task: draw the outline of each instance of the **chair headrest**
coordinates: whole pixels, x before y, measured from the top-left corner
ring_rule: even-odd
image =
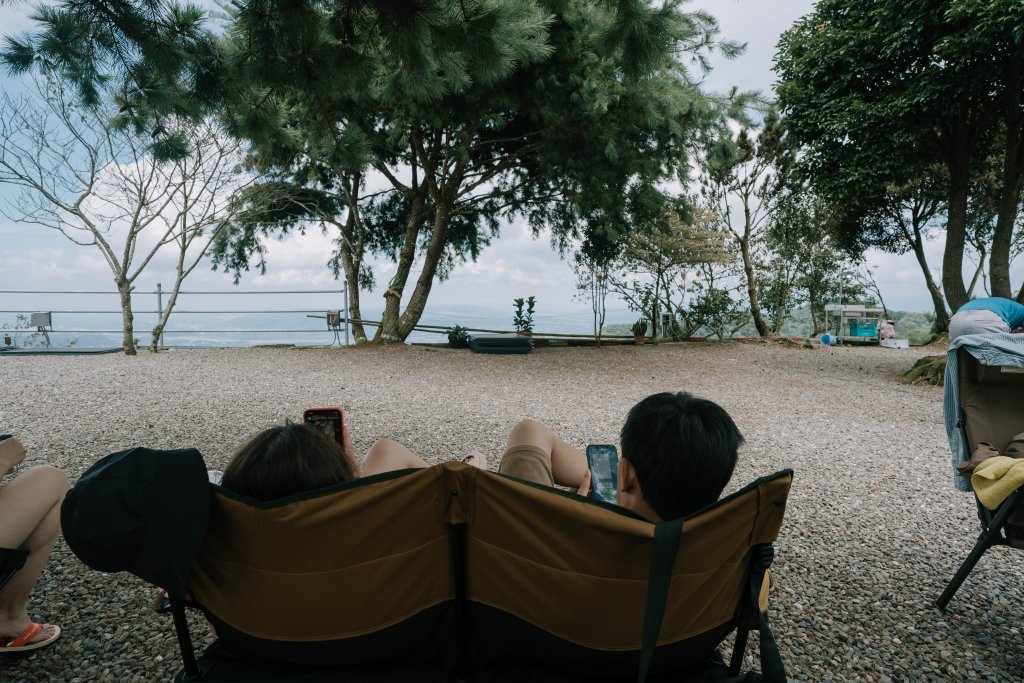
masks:
[[[166,450],[134,448],[106,456],[90,467],[67,494],[61,509],[62,530],[69,547],[88,566],[103,572],[128,571],[147,581],[166,589],[171,597],[183,597],[189,571],[199,551],[208,521],[210,488],[205,463],[196,449]]]

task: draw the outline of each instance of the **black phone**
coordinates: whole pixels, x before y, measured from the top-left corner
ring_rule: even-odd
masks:
[[[303,416],[303,422],[311,425],[319,429],[343,446],[343,412],[341,408],[311,408],[304,411]]]
[[[591,473],[591,481],[589,497],[606,502],[615,503],[617,496],[617,470],[618,456],[616,447],[612,445],[588,445],[586,449],[588,468]]]
[[[0,441],[3,441],[13,437],[13,435],[11,434],[0,434]]]

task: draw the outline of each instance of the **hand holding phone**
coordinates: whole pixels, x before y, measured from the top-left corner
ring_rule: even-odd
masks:
[[[304,411],[303,416],[303,422],[311,425],[319,429],[339,443],[345,449],[345,432],[342,408],[311,408]]]
[[[613,445],[587,445],[586,452],[588,466],[591,476],[589,497],[600,501],[615,503],[617,498],[617,479],[618,459],[617,448]]]

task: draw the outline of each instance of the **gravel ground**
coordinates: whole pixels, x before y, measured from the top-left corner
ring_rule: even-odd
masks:
[[[431,463],[449,459],[476,447],[496,461],[509,428],[523,416],[544,420],[572,443],[614,442],[628,407],[650,392],[683,389],[721,403],[733,416],[747,440],[730,490],[783,467],[797,472],[777,551],[772,620],[791,677],[811,681],[1019,681],[1024,673],[1024,591],[1020,579],[1023,554],[998,547],[987,554],[943,615],[930,606],[976,539],[977,523],[972,499],[951,486],[939,388],[901,385],[897,376],[926,352],[872,348],[805,349],[773,344],[731,342],[589,349],[539,349],[527,356],[487,356],[435,348],[285,349],[212,350],[138,355],[0,357],[4,394],[0,411],[1,431],[17,433],[30,449],[29,463],[52,463],[65,469],[72,482],[101,455],[135,445],[200,448],[211,467],[220,467],[247,436],[316,405],[344,405],[360,453],[381,436],[404,441]],[[152,589],[130,575],[102,575],[83,566],[60,541],[29,605],[34,618],[63,624],[65,634],[55,646],[18,660],[0,659],[0,681],[147,681],[168,679],[180,666],[169,620],[149,612]],[[200,648],[208,641],[203,628],[193,629]]]

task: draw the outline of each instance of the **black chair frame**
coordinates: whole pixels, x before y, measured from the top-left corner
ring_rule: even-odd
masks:
[[[943,611],[973,569],[987,550],[995,546],[1010,545],[1004,530],[1011,513],[1024,503],[1024,486],[1012,493],[995,511],[990,511],[974,496],[982,530],[974,546],[938,599],[934,602],[934,606]],[[964,426],[965,420],[962,411],[957,423],[962,435],[962,443],[966,444],[970,443]]]
[[[751,557],[748,579],[734,622],[736,634],[728,669],[729,676],[736,676],[740,674],[750,631],[759,631],[763,681],[784,682],[786,677],[779,651],[765,614],[760,612],[759,599],[764,577],[774,560],[774,546],[770,543],[755,547]],[[452,554],[455,560],[456,646],[456,660],[450,675],[451,683],[472,683],[476,678],[468,663],[466,642],[471,627],[466,606],[464,565],[465,549],[465,526],[460,524],[451,527]],[[209,671],[201,658],[197,658],[188,625],[186,607],[192,607],[201,610],[201,606],[181,600],[167,598],[157,607],[158,612],[172,615],[183,666],[174,679],[178,683],[186,683],[203,680]]]

